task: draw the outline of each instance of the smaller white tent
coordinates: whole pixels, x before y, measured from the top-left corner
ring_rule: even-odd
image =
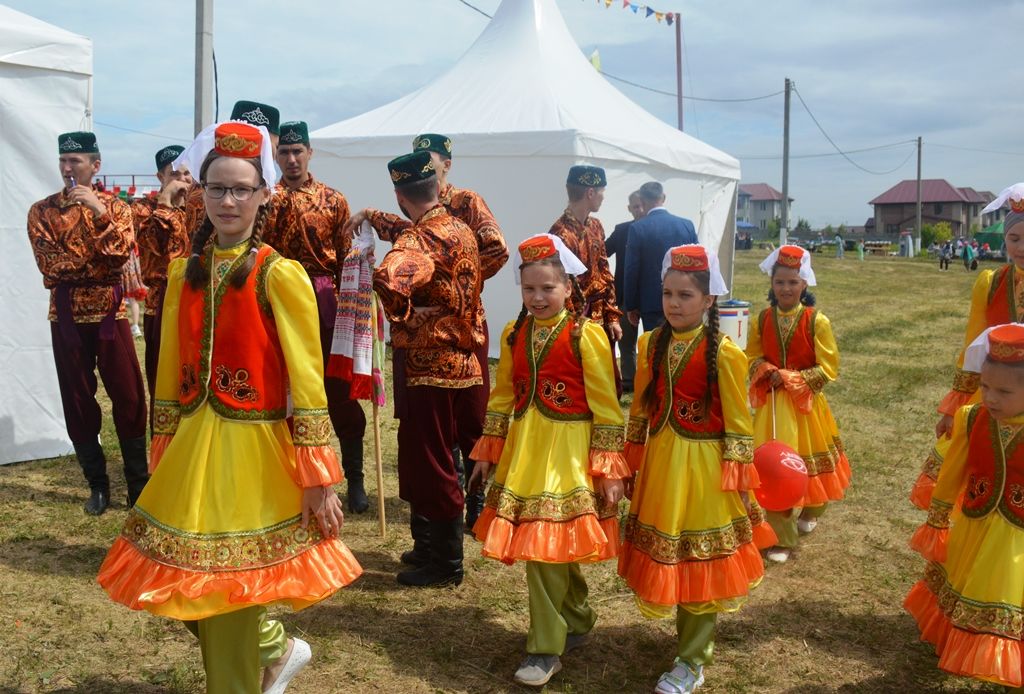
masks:
[[[43,288],[26,233],[27,213],[32,203],[59,189],[61,182],[57,166],[57,137],[61,132],[91,128],[92,41],[0,5],[0,206],[0,256],[4,261],[0,279],[0,371],[6,376],[0,406],[0,464],[67,454],[72,450],[66,434],[47,321],[48,292]]]
[[[480,192],[494,213],[511,248],[530,235],[547,231],[566,206],[564,182],[570,165],[589,162],[606,168],[609,183],[599,217],[609,234],[615,223],[626,220],[627,195],[648,180],[659,180],[665,187],[669,210],[694,220],[702,244],[721,251],[723,268],[731,268],[735,197],[740,172],[738,160],[669,126],[631,101],[602,78],[578,48],[553,0],[504,0],[489,24],[460,60],[436,81],[396,101],[312,133],[314,173],[343,192],[355,209],[370,206],[398,212],[385,167],[388,159],[410,150],[414,136],[423,132],[441,132],[453,138],[453,184]],[[492,353],[498,350],[498,337],[505,321],[517,315],[521,301],[513,285],[511,263],[485,285],[484,300],[490,320]]]

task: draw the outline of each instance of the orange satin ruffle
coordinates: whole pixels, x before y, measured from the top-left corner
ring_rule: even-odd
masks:
[[[303,488],[322,487],[331,485],[342,481],[343,477],[336,452],[331,445],[323,445],[319,446],[295,446],[296,464],[295,482]]]
[[[964,406],[971,404],[973,394],[955,390],[950,390],[944,398],[939,403],[937,410],[940,414],[946,415],[951,417],[955,415],[958,410]]]
[[[170,443],[173,439],[173,435],[169,434],[160,434],[152,437],[150,449],[148,472],[152,475],[155,471],[165,452]]]
[[[619,552],[619,531],[618,520],[614,517],[600,521],[594,514],[587,514],[568,521],[530,521],[517,524],[498,516],[493,508],[485,507],[473,528],[474,536],[483,543],[482,554],[510,565],[517,561],[537,561],[550,563],[595,562],[614,558]]]
[[[923,581],[919,581],[912,587],[905,600],[903,606],[916,621],[920,631],[921,639],[933,645],[939,658],[938,667],[950,673],[998,683],[1010,687],[1022,686],[1022,645],[1020,641],[1001,636],[967,631],[956,627],[940,607],[936,597]]]
[[[740,463],[730,460],[722,460],[722,480],[721,487],[722,491],[747,491],[755,489],[760,486],[760,479],[756,467],[751,463]]]
[[[803,507],[819,506],[828,502],[842,500],[845,496],[845,490],[849,487],[852,476],[852,471],[846,453],[841,453],[833,471],[808,477],[808,484],[807,491],[802,501],[798,506]]]
[[[646,448],[646,444],[631,442],[626,442],[624,448],[624,458],[629,468],[633,474],[639,471],[644,461],[644,457]]]
[[[633,474],[622,453],[615,451],[601,451],[591,449],[589,457],[589,473],[592,477],[619,480],[629,478]]]
[[[692,603],[702,603],[740,598],[747,595],[751,589],[759,583],[764,574],[764,564],[757,547],[752,542],[743,544],[731,555],[703,561],[682,561],[676,564],[664,564],[657,562],[627,541],[623,545],[619,557],[618,572],[641,601],[665,606]]]
[[[289,560],[263,568],[229,572],[198,572],[154,562],[120,536],[111,548],[98,573],[97,580],[113,600],[134,609],[144,609],[154,614],[181,620],[197,620],[251,606],[285,602],[297,611],[324,599],[361,576],[362,568],[350,551],[339,539],[325,540]]]
[[[770,383],[767,377],[772,371],[778,370],[776,366],[765,360],[761,362],[750,377],[750,384],[748,393],[751,406],[755,409],[759,408],[767,402],[771,389]]]
[[[949,528],[940,529],[927,524],[921,525],[915,532],[910,541],[910,547],[916,551],[927,560],[942,563],[947,559],[947,546],[949,535]]]
[[[798,411],[804,414],[809,414],[812,412],[815,393],[807,384],[805,379],[800,371],[784,369],[779,369],[779,373],[782,379],[784,387]]]
[[[928,510],[930,505],[934,489],[936,484],[936,480],[922,472],[915,482],[910,494],[910,499],[913,505],[921,510]]]
[[[771,525],[763,519],[760,523],[752,524],[752,541],[758,550],[762,550],[769,549],[778,545],[779,541],[778,537]]]
[[[488,462],[497,465],[500,461],[505,443],[505,438],[489,435],[483,435],[478,440],[469,456],[470,460]]]

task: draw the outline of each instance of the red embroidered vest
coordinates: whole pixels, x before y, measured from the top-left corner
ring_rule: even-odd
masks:
[[[724,421],[717,379],[712,385],[710,403],[707,405],[707,336],[702,332],[687,344],[673,340],[661,361],[655,389],[657,408],[650,420],[649,434],[657,433],[668,423],[677,434],[683,437],[700,439],[719,438],[724,436]],[[648,362],[653,364],[654,353],[660,330],[670,328],[662,327],[652,332],[648,345]],[[670,356],[667,352],[680,349],[681,353],[673,373],[669,374]],[[667,392],[667,382],[672,384],[671,392]]]
[[[517,419],[523,416],[532,403],[547,418],[562,420],[591,420],[592,416],[586,397],[583,371],[578,339],[571,337],[576,320],[567,313],[561,321],[550,327],[537,325],[532,317],[528,318],[516,333],[513,349],[513,386],[515,398],[514,415]],[[535,334],[550,329],[550,334],[538,353],[535,350]]]
[[[197,290],[185,283],[182,291],[178,324],[181,368],[180,404],[183,414],[191,414],[207,401],[218,414],[230,419],[252,421],[280,420],[286,416],[287,398],[287,371],[267,292],[266,282],[270,268],[280,257],[270,246],[262,245],[257,253],[255,264],[242,288],[236,289],[230,285],[231,273],[247,258],[244,253],[234,261],[214,290],[211,284]],[[212,267],[212,249],[204,262]]]
[[[1024,435],[1024,431],[1019,431],[1008,443],[1004,451],[1000,437],[998,423],[984,406],[975,405],[968,414],[968,434],[969,440],[966,490],[963,498],[962,509],[965,516],[976,518],[984,516],[997,508],[1004,518],[1019,527],[1024,527],[1024,448],[1020,445]]]
[[[780,368],[792,370],[802,370],[814,367],[817,363],[814,342],[814,330],[816,311],[812,308],[802,306],[789,336],[782,335],[775,308],[769,308],[762,311],[759,317],[759,324],[764,358]]]
[[[986,312],[986,322],[988,326],[995,326],[1017,321],[1017,310],[1014,289],[1015,272],[1013,264],[1009,264],[994,273],[990,287]]]

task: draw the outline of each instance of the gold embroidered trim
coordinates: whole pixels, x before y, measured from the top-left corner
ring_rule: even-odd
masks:
[[[483,436],[492,436],[500,438],[507,438],[509,426],[509,416],[504,414],[492,412],[487,412],[485,419],[483,431]]]
[[[645,444],[647,440],[648,430],[648,418],[631,416],[626,426],[626,441],[639,444]]]
[[[949,527],[949,519],[952,509],[951,505],[933,498],[928,512],[927,523],[931,527],[939,529],[945,529]]]
[[[957,593],[949,583],[945,572],[940,564],[931,561],[925,571],[924,581],[929,590],[935,595],[939,608],[957,628],[974,633],[994,634],[1019,641],[1024,637],[1024,611],[1019,606],[1000,603],[988,603],[970,600]]]
[[[617,507],[606,505],[601,497],[589,488],[580,487],[564,494],[543,493],[532,497],[520,497],[505,487],[496,483],[492,483],[487,495],[486,505],[496,511],[497,516],[514,523],[541,521],[566,522],[585,515],[592,514],[600,518],[615,517]]]
[[[623,451],[624,441],[624,432],[622,427],[616,426],[605,426],[595,425],[592,429],[590,444],[590,450],[618,452]]]
[[[333,431],[327,408],[322,409],[298,409],[294,411],[294,424],[293,443],[297,446],[324,446],[330,444],[331,433]]]
[[[407,386],[429,386],[458,389],[481,385],[483,381],[481,376],[472,377],[460,379],[448,379],[425,376],[421,377],[407,378]]]
[[[153,435],[174,435],[178,427],[180,420],[180,406],[178,401],[153,400]]]
[[[200,572],[241,571],[259,569],[282,563],[296,557],[322,540],[318,524],[314,520],[304,530],[301,526],[301,514],[271,526],[255,530],[209,534],[186,532],[162,524],[136,506],[129,511],[121,536],[152,561],[169,566]]]
[[[932,480],[937,480],[943,462],[943,458],[934,447],[927,457],[922,467],[922,474]]]
[[[640,523],[636,515],[630,515],[626,523],[625,538],[635,548],[651,557],[655,561],[662,564],[677,564],[684,561],[697,561],[732,555],[744,544],[751,542],[753,537],[750,518],[746,516],[734,519],[731,524],[720,528],[697,531],[688,531],[675,536],[661,532],[657,528]]]
[[[229,395],[238,402],[252,402],[259,399],[259,391],[248,383],[250,375],[247,369],[241,368],[233,371],[221,364],[215,367],[215,386],[218,391]]]
[[[979,388],[980,382],[980,374],[973,372],[966,371],[958,369],[954,376],[952,390],[964,393],[973,394]]]
[[[728,434],[724,437],[723,452],[723,459],[743,464],[753,463],[753,437]]]
[[[816,366],[808,369],[805,369],[800,372],[810,390],[815,394],[820,393],[828,382],[828,379],[820,367]]]

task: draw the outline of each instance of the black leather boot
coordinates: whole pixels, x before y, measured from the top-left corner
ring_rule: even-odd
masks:
[[[475,468],[475,461],[465,458],[466,481],[464,488],[466,493],[465,498],[465,533],[472,536],[473,534],[473,527],[478,519],[483,510],[485,501],[484,488],[487,480],[482,481],[478,489],[474,491],[469,490],[468,482]]]
[[[99,516],[106,511],[109,505],[110,485],[106,470],[106,459],[101,445],[98,440],[93,442],[74,444],[76,456],[91,490],[90,499],[86,502],[84,509],[87,514]]]
[[[430,562],[424,566],[398,573],[397,580],[400,584],[413,587],[432,587],[457,586],[461,584],[464,575],[463,566],[463,520],[461,512],[456,519],[449,521],[430,521]]]
[[[413,549],[405,552],[401,555],[401,563],[420,568],[430,562],[430,521],[424,517],[413,513],[410,518],[410,530],[414,542]]]
[[[133,507],[149,478],[148,469],[148,462],[145,437],[129,439],[123,439],[119,441],[124,464],[124,472],[127,489],[127,504],[129,508]]]
[[[363,459],[363,443],[362,439],[341,440],[342,464],[347,484],[347,503],[349,511],[358,514],[366,512],[369,507],[369,501],[364,488]]]

